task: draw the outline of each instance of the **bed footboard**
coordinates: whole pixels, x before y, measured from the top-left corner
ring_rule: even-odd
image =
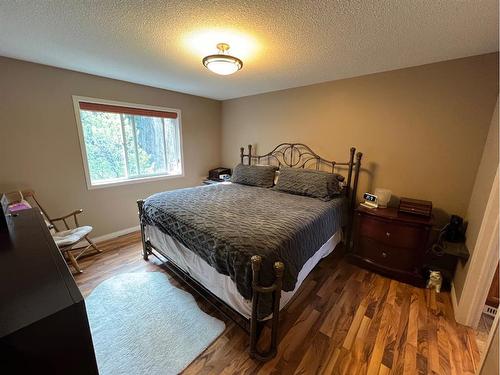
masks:
[[[260,273],[262,260],[261,256],[256,255],[251,257],[251,263],[253,279],[252,282],[252,310],[250,322],[250,356],[255,359],[261,361],[266,361],[274,357],[277,353],[278,337],[278,332],[280,308],[280,303],[284,265],[282,262],[274,262],[275,282],[269,286],[264,286],[260,285]],[[271,320],[271,339],[268,349],[264,351],[260,351],[257,346],[262,326],[265,322],[259,322],[258,317],[259,302],[261,295],[272,293],[273,301],[273,314]],[[153,249],[145,234],[145,226],[142,220],[143,208],[144,200],[137,200],[140,225],[142,246],[142,253],[143,259],[147,261]]]
[[[280,303],[284,265],[282,262],[274,262],[275,282],[270,286],[261,286],[259,282],[260,278],[260,273],[262,258],[257,255],[251,257],[252,273],[253,277],[252,284],[252,314],[250,322],[250,353],[251,357],[260,361],[266,361],[274,357],[277,352]],[[273,293],[273,315],[271,319],[271,341],[267,350],[262,353],[257,347],[259,335],[258,309],[260,296],[269,293]]]
[[[145,232],[145,226],[142,221],[142,217],[144,200],[140,199],[141,200],[137,200],[138,210],[139,219],[141,235],[142,249],[142,253],[143,259],[147,261],[150,254],[152,254],[152,250],[150,246],[148,241],[146,241]]]

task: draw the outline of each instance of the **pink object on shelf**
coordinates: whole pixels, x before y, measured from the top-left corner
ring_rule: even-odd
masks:
[[[8,208],[10,212],[14,212],[24,210],[29,209],[32,207],[27,203],[22,202],[20,203],[15,203],[8,206]]]

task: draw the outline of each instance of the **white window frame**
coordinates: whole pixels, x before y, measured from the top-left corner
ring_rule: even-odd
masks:
[[[90,190],[117,186],[133,184],[154,181],[169,179],[181,178],[185,176],[184,171],[184,162],[182,128],[181,114],[181,110],[164,107],[154,106],[110,100],[72,95],[79,139],[81,152],[87,187]],[[162,111],[173,112],[177,114],[178,128],[180,146],[181,174],[169,175],[162,174],[158,175],[144,176],[133,178],[116,179],[116,181],[100,183],[92,183],[90,176],[89,165],[86,150],[85,140],[84,138],[80,112],[80,102],[85,102],[110,105]]]

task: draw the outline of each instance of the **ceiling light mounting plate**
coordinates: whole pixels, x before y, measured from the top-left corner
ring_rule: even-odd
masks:
[[[226,53],[230,48],[229,44],[225,43],[218,43],[216,46],[217,48],[221,53],[222,54]]]

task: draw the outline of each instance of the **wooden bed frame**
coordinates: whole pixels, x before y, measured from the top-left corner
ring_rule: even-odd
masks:
[[[252,284],[252,312],[249,320],[224,302],[196,280],[180,268],[160,249],[155,248],[145,234],[145,225],[142,220],[144,200],[137,200],[143,248],[142,253],[144,260],[148,260],[149,255],[154,255],[164,262],[165,266],[214,307],[241,327],[250,335],[250,354],[252,358],[262,361],[268,360],[274,357],[277,351],[277,345],[279,318],[279,309],[281,294],[284,266],[282,262],[276,262],[274,266],[275,280],[273,284],[264,286],[259,283],[262,258],[256,255],[251,258],[251,263],[253,279]],[[347,177],[343,193],[347,197],[349,204],[347,225],[343,228],[345,245],[349,249],[351,245],[353,214],[356,202],[356,195],[361,164],[362,152],[356,153],[354,146],[350,150],[349,161],[340,163],[322,158],[305,145],[300,143],[282,143],[265,155],[252,155],[252,146],[248,145],[247,154],[242,146],[240,150],[240,162],[247,165],[262,164],[322,170],[326,170],[330,172],[347,169]],[[271,320],[271,342],[267,351],[261,351],[256,347],[263,326],[267,321],[257,320],[260,296],[270,293],[273,295],[273,314]],[[158,254],[164,258],[160,258]]]

